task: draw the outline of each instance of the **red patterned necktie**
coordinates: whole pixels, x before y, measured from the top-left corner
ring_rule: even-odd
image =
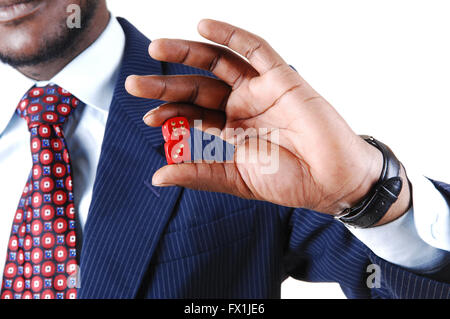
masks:
[[[76,274],[77,270],[76,247],[76,221],[73,201],[71,168],[69,155],[62,129],[64,123],[71,112],[81,102],[62,88],[53,85],[40,88],[36,87],[29,90],[18,105],[17,113],[26,120],[31,134],[32,170],[24,189],[14,219],[8,249],[2,283],[1,299],[76,299]]]

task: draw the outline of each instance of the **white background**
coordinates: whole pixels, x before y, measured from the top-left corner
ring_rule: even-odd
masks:
[[[355,0],[271,0],[226,0],[222,1],[206,0],[167,0],[163,1],[145,0],[108,0],[109,7],[116,16],[126,17],[151,39],[165,37],[201,40],[195,29],[200,18],[212,18],[222,20],[249,30],[265,38],[319,92],[328,99],[358,134],[370,134],[391,146],[408,170],[417,170],[430,177],[450,182],[450,170],[445,169],[450,161],[449,133],[450,79],[450,1],[379,0],[375,1]],[[283,284],[282,298],[340,298],[344,297],[337,284],[313,284],[300,282],[290,279]]]

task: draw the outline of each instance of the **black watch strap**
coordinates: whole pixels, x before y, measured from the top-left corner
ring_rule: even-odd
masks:
[[[360,136],[367,142],[380,150],[383,156],[383,168],[379,180],[369,193],[360,203],[353,207],[345,209],[343,212],[335,217],[342,222],[347,225],[359,228],[368,228],[378,223],[396,201],[402,189],[402,180],[400,176],[401,164],[389,147],[370,136]]]

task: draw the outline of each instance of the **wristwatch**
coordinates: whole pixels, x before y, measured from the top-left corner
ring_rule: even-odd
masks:
[[[372,227],[382,219],[389,209],[397,200],[402,189],[403,184],[402,179],[399,175],[401,170],[402,165],[390,149],[389,147],[370,136],[361,136],[365,141],[380,150],[383,156],[383,168],[379,180],[370,191],[367,196],[362,199],[356,206],[346,209],[334,217],[347,225],[359,228],[368,228]]]

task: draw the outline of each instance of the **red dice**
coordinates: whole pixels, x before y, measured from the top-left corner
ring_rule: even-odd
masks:
[[[190,133],[190,128],[187,119],[183,117],[176,117],[168,120],[163,124],[162,128],[162,132],[165,142],[174,141],[178,141],[185,138],[185,137],[189,137]]]
[[[179,164],[188,161],[190,161],[191,157],[189,142],[187,139],[184,139],[180,141],[170,141],[165,143],[165,152],[167,161],[169,165],[174,164]]]
[[[176,117],[168,120],[163,124],[162,128],[162,132],[164,139],[166,142],[164,146],[166,158],[169,165],[182,163],[191,160],[190,146],[189,143],[190,133],[190,129],[189,124],[187,119],[183,117]]]

